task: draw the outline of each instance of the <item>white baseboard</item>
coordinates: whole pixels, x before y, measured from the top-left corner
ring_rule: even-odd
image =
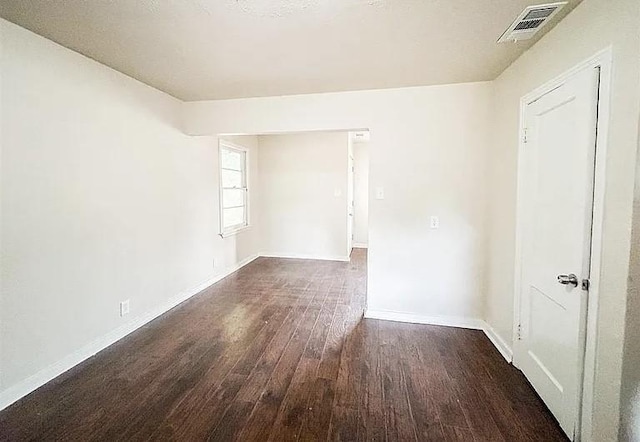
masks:
[[[513,353],[511,347],[507,343],[489,324],[485,324],[484,332],[493,344],[505,359],[507,362],[511,363],[513,360]]]
[[[368,248],[368,243],[357,243],[355,242],[352,244],[353,248]]]
[[[226,269],[220,274],[200,284],[173,297],[160,306],[137,317],[125,324],[98,338],[69,355],[52,364],[0,393],[0,411],[70,369],[138,329],[152,320],[163,314],[195,295],[256,259],[259,255],[255,255],[241,261],[236,265]]]
[[[347,262],[351,259],[347,256],[341,256],[319,255],[291,254],[281,254],[263,253],[259,255],[262,257],[273,258],[296,259],[319,260],[338,261]]]
[[[365,318],[421,324],[437,325],[473,329],[483,330],[485,326],[485,322],[483,320],[472,318],[444,316],[425,316],[408,313],[383,310],[372,310],[368,309],[365,313]]]
[[[381,310],[368,310],[364,313],[366,318],[411,323],[443,326],[482,330],[488,338],[509,364],[513,359],[512,349],[500,335],[488,324],[484,320],[473,318],[442,316],[424,316],[401,312]]]

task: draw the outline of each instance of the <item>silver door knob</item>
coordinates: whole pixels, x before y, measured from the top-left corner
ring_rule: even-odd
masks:
[[[570,274],[566,275],[558,275],[557,279],[560,284],[567,285],[572,285],[576,287],[577,287],[579,283],[578,280],[577,276],[574,274]]]

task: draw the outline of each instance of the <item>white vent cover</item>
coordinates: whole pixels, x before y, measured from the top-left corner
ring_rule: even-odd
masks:
[[[524,40],[532,38],[546,23],[550,19],[562,9],[568,2],[564,1],[527,7],[517,18],[498,40],[498,43]]]

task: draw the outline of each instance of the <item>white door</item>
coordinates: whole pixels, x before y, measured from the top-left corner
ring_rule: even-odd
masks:
[[[543,95],[526,106],[524,115],[525,141],[522,150],[521,184],[519,222],[521,235],[520,274],[520,321],[514,349],[514,364],[520,368],[554,415],[567,435],[573,438],[579,424],[586,324],[586,311],[590,262],[599,72],[597,68],[581,71],[559,87]]]

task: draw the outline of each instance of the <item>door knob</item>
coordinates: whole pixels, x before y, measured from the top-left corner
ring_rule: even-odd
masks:
[[[577,276],[574,274],[570,274],[566,275],[562,274],[558,275],[557,279],[560,284],[567,285],[572,285],[576,287],[577,287],[579,283],[578,280]]]

